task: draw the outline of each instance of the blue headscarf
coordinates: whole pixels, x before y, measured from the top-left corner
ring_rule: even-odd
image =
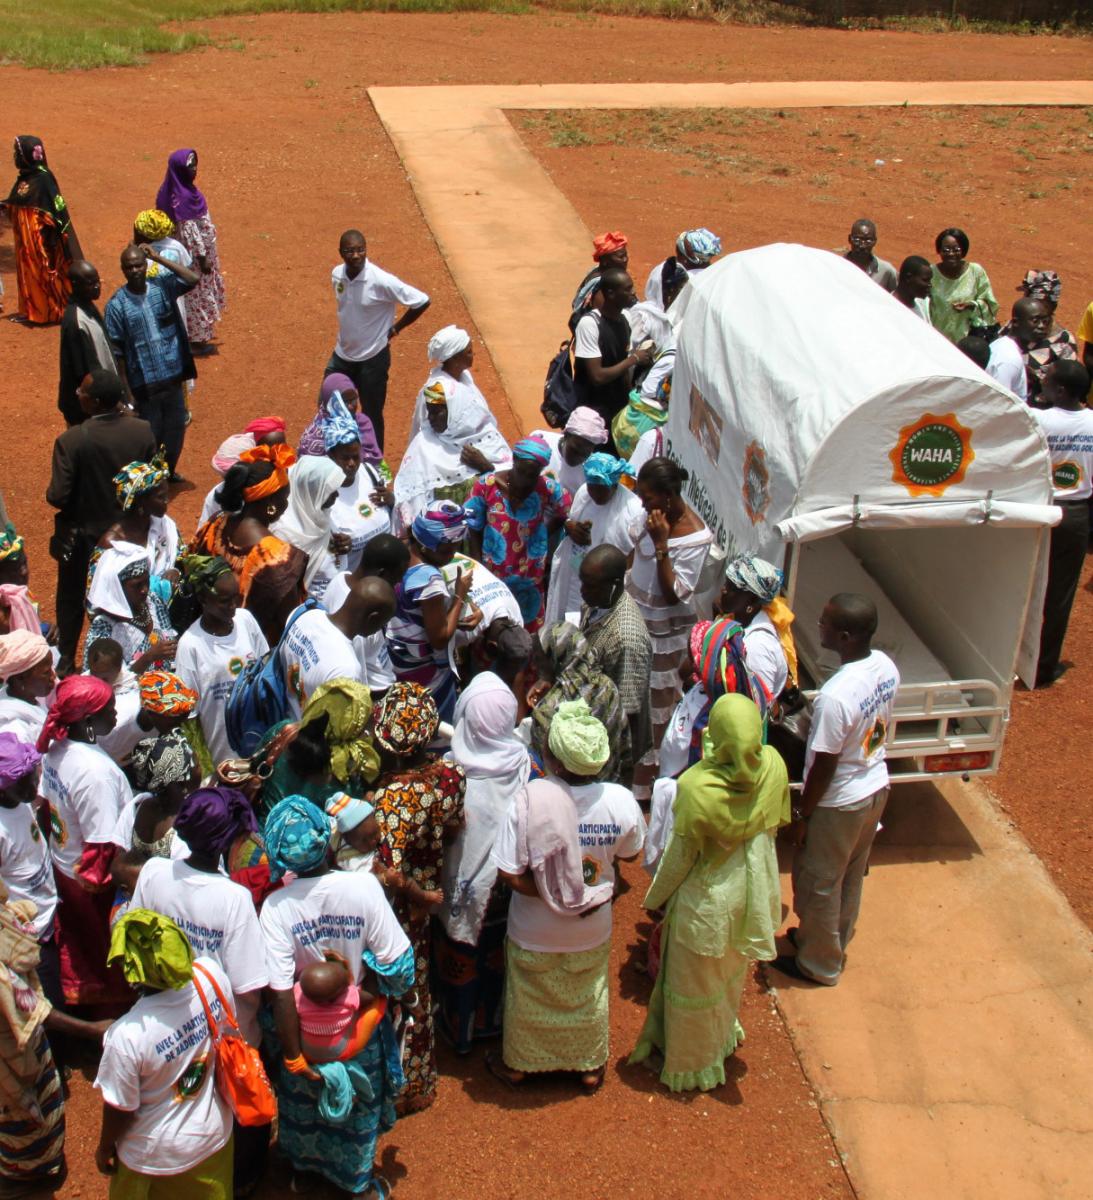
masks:
[[[288,870],[300,875],[318,867],[325,859],[332,836],[334,821],[312,802],[298,794],[286,798],[275,805],[267,819],[264,832],[271,879],[277,882]]]
[[[615,487],[623,475],[633,478],[635,472],[629,462],[606,453],[597,451],[588,457],[584,464],[585,479],[587,483]]]
[[[541,437],[533,436],[519,440],[513,447],[512,451],[513,457],[538,462],[544,466],[551,461],[551,448]]]
[[[339,392],[334,392],[326,402],[322,418],[322,431],[325,450],[328,452],[338,446],[355,442],[360,442],[361,438],[359,427],[354,417],[349,411]]]
[[[463,507],[451,501],[438,501],[413,520],[411,527],[412,534],[419,544],[428,549],[435,549],[444,542],[461,542],[466,535],[467,527],[466,514]]]
[[[705,227],[682,232],[676,242],[677,254],[686,261],[700,264],[706,266],[721,253],[722,245],[720,238]]]
[[[784,579],[783,572],[768,562],[753,555],[741,555],[729,562],[725,569],[727,580],[736,588],[754,595],[765,604],[770,604],[778,595],[783,585]]]

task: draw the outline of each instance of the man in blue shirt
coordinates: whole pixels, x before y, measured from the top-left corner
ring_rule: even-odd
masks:
[[[185,381],[197,375],[177,300],[195,287],[201,277],[196,271],[169,260],[147,246],[128,245],[121,255],[121,268],[127,283],[115,292],[105,308],[105,327],[118,363],[119,374],[129,389],[138,415],[150,423],[157,444],[163,446],[173,482],[181,479],[175,469],[183,447],[186,420]],[[154,277],[148,277],[149,260],[159,267]]]

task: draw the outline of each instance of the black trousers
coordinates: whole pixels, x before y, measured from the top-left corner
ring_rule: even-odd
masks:
[[[1071,610],[1076,593],[1089,544],[1090,530],[1090,514],[1087,500],[1061,502],[1062,520],[1051,532],[1048,580],[1045,594],[1037,682],[1050,682],[1060,659]]]
[[[157,445],[163,447],[168,467],[174,473],[183,448],[186,426],[185,381],[179,380],[146,385],[132,389],[138,416],[149,422]]]
[[[95,541],[83,533],[77,533],[71,556],[66,561],[58,562],[55,610],[58,632],[58,649],[61,657],[74,660],[84,621],[85,608],[84,604],[89,564]]]
[[[346,374],[353,381],[359,394],[361,411],[371,420],[379,446],[384,449],[384,410],[391,356],[389,344],[372,358],[359,361],[345,360],[334,351],[325,369],[324,376],[336,373]]]

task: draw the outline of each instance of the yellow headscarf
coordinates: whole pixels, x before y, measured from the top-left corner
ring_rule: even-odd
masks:
[[[157,209],[142,210],[134,219],[134,226],[137,232],[153,241],[173,236],[176,227],[167,213]]]
[[[789,686],[797,687],[798,682],[798,664],[795,644],[791,628],[795,615],[781,596],[776,596],[774,600],[764,605],[764,610],[774,627],[787,662]]]
[[[675,828],[679,835],[704,843],[706,854],[719,847],[725,851],[763,831],[774,830],[790,821],[790,799],[787,768],[776,750],[762,743],[762,719],[755,701],[732,692],[718,699],[711,709],[708,724],[703,736],[703,758],[680,777],[674,806]]]
[[[328,719],[326,739],[329,748],[332,774],[344,785],[353,778],[362,778],[370,782],[377,778],[380,770],[380,759],[367,731],[372,711],[372,698],[367,687],[347,677],[326,682],[315,689],[301,716],[300,727],[304,727],[317,717],[325,714]]]
[[[192,978],[192,948],[184,932],[169,918],[147,909],[136,908],[128,911],[113,927],[107,959],[108,964],[120,959],[124,976],[129,983],[159,990],[181,990]]]

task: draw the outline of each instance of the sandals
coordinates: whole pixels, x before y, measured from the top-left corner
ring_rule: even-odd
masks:
[[[602,1067],[597,1070],[583,1073],[580,1078],[581,1087],[584,1093],[588,1095],[594,1094],[603,1086],[605,1075],[605,1067]]]
[[[515,1091],[526,1083],[527,1075],[521,1072],[512,1072],[504,1064],[500,1054],[490,1050],[485,1056],[485,1064],[489,1073]]]
[[[378,1173],[373,1173],[372,1179],[364,1192],[357,1194],[362,1198],[374,1195],[379,1200],[387,1200],[391,1195],[392,1188],[388,1180],[382,1175]]]

